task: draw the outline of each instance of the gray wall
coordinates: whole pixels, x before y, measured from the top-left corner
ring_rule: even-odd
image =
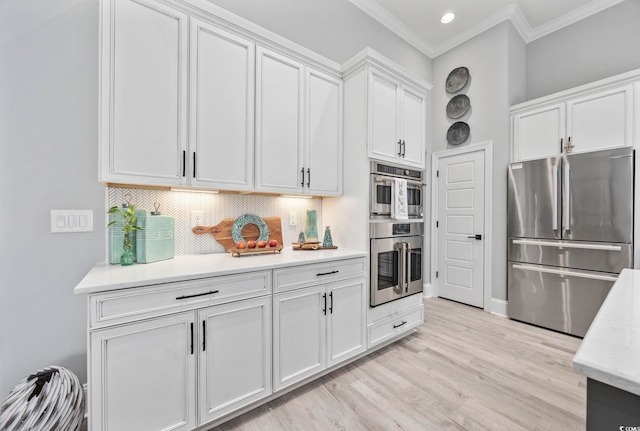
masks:
[[[640,0],[627,0],[612,7],[528,44],[527,49],[527,99],[532,99],[640,68]]]
[[[97,80],[98,76],[97,35],[98,5],[96,1],[56,0],[55,8],[49,0],[1,0],[0,5],[0,198],[1,206],[0,299],[0,403],[20,379],[48,365],[65,365],[86,382],[86,297],[73,295],[73,288],[96,262],[104,260],[105,226],[105,188],[97,182]],[[90,209],[94,211],[94,233],[50,234],[50,209]]]
[[[208,0],[208,1],[297,43],[336,62],[342,64],[366,47],[370,47],[429,82],[431,82],[431,60],[409,44],[347,0],[329,0],[311,1],[289,0]]]
[[[492,264],[493,283],[489,288],[494,299],[506,300],[506,170],[509,160],[510,131],[509,114],[509,106],[518,98],[522,98],[525,92],[526,46],[509,21],[505,21],[461,45],[437,57],[433,62],[434,89],[432,90],[433,104],[433,123],[432,148],[433,152],[462,147],[493,140],[493,202],[492,239],[493,243]],[[446,78],[450,71],[459,66],[465,66],[469,69],[471,77],[467,89],[462,91],[470,97],[471,109],[462,118],[455,120],[447,118],[445,108],[452,95],[447,93],[444,86]],[[471,130],[471,136],[466,142],[456,147],[448,144],[445,137],[448,129],[455,121],[467,121]]]

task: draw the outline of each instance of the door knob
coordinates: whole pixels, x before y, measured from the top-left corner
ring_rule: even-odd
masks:
[[[481,234],[477,234],[473,236],[468,236],[468,238],[479,240],[482,240],[482,236]]]

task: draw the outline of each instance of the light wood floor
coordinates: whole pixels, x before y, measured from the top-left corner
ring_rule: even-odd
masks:
[[[230,430],[262,431],[299,430],[489,430],[493,431],[542,430],[585,430],[586,378],[572,371],[572,358],[580,343],[580,339],[491,315],[478,309],[441,299],[425,299],[425,322],[416,333],[320,379],[218,427],[215,431]]]

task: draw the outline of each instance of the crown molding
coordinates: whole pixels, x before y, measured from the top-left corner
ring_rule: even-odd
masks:
[[[529,33],[529,37],[523,39],[528,43],[579,21],[624,1],[625,0],[596,0],[570,13],[564,15],[534,29]]]
[[[432,59],[448,51],[506,20],[510,20],[524,41],[528,43],[568,26],[617,4],[625,0],[595,0],[584,6],[538,27],[532,28],[517,4],[505,6],[486,19],[454,37],[436,46],[429,43],[381,6],[374,0],[348,0],[359,8],[427,56]]]
[[[388,11],[373,0],[348,0],[353,4],[362,10],[376,20],[417,49],[430,58],[434,58],[435,47],[420,36],[399,20]]]
[[[451,38],[437,46],[432,59],[444,53],[486,31],[500,23],[511,18],[517,10],[522,19],[526,24],[526,20],[520,11],[519,7],[515,4],[506,6],[500,9],[486,19],[475,25],[469,28],[465,31],[452,38]],[[519,33],[522,29],[518,29]]]

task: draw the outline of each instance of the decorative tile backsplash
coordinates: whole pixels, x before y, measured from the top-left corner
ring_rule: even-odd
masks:
[[[155,190],[109,187],[108,192],[108,207],[126,202],[125,195],[129,193],[132,197],[131,203],[135,204],[137,209],[144,209],[150,212],[154,210],[154,203],[158,201],[161,214],[175,217],[175,255],[221,253],[226,251],[210,234],[193,234],[191,227],[191,211],[203,210],[204,214],[203,226],[214,226],[225,218],[235,218],[248,213],[255,214],[261,217],[280,217],[282,221],[282,232],[284,245],[287,246],[297,240],[299,232],[305,228],[307,210],[317,209],[318,217],[318,232],[324,232],[321,210],[323,201],[317,197],[313,199],[231,194],[218,194],[202,192]],[[296,227],[289,226],[289,213],[296,213]]]

